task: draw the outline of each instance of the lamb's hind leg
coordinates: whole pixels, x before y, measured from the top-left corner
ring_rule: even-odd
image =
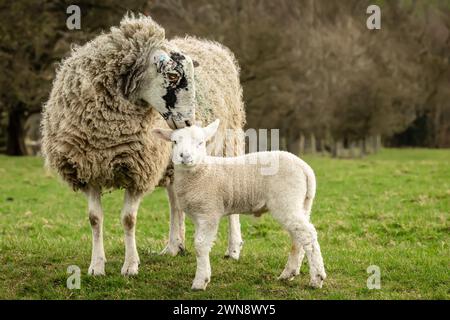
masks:
[[[309,222],[309,218],[302,212],[299,213],[293,212],[285,215],[279,214],[274,214],[274,216],[288,231],[291,236],[293,244],[293,248],[288,259],[285,269],[279,278],[284,279],[289,279],[298,274],[303,253],[302,248],[306,254],[308,260],[310,272],[310,285],[317,288],[321,288],[326,276],[322,257],[319,244],[317,238],[317,233],[315,227]]]
[[[283,271],[277,279],[284,280],[293,280],[295,276],[299,275],[302,263],[305,255],[305,251],[302,246],[299,242],[297,238],[298,238],[295,228],[289,230],[289,226],[284,227],[287,229],[290,235],[292,242],[291,250],[289,255],[288,260]]]
[[[92,233],[92,251],[91,262],[88,271],[88,275],[105,275],[105,264],[106,260],[104,251],[103,240],[102,225],[103,227],[103,211],[101,205],[101,190],[98,188],[89,187],[86,192],[86,195],[88,200],[88,204],[89,220],[91,225]]]
[[[138,274],[139,258],[136,246],[135,237],[135,229],[138,209],[143,194],[132,192],[126,189],[124,199],[124,204],[121,215],[121,221],[124,229],[125,237],[125,260],[121,271],[122,275],[134,275]]]
[[[302,262],[305,252],[301,245],[292,237],[292,245],[288,260],[284,269],[278,279],[283,280],[293,280],[295,276],[299,275]]]
[[[228,217],[229,222],[228,239],[228,247],[225,253],[225,257],[234,259],[239,261],[240,253],[242,248],[243,242],[241,234],[240,222],[238,214],[233,214]]]
[[[162,254],[169,254],[175,256],[179,253],[184,252],[185,248],[185,217],[184,213],[181,209],[178,200],[177,196],[172,183],[167,186],[167,192],[170,204],[170,222],[169,241],[167,245],[161,253]]]

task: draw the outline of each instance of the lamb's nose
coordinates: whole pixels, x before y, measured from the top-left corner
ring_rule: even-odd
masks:
[[[180,152],[180,157],[181,157],[183,162],[186,163],[191,161],[192,159],[192,158],[189,154],[181,153]]]

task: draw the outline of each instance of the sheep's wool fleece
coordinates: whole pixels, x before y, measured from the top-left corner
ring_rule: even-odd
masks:
[[[170,163],[170,145],[152,135],[150,130],[167,126],[163,119],[155,109],[135,103],[125,97],[122,90],[124,78],[131,67],[137,63],[155,47],[163,48],[167,50],[178,50],[188,55],[200,65],[195,68],[196,106],[196,119],[206,124],[217,118],[221,119],[221,130],[230,129],[242,129],[245,123],[245,114],[242,98],[242,90],[239,80],[239,69],[232,53],[220,44],[190,37],[166,40],[164,30],[149,17],[126,16],[118,27],[112,27],[110,32],[99,36],[81,47],[74,48],[71,54],[59,67],[49,99],[43,108],[42,131],[43,138],[42,149],[48,167],[57,171],[74,190],[85,190],[88,185],[105,189],[114,188],[124,188],[137,192],[148,192],[153,190],[159,183],[163,185],[168,182],[166,170]],[[237,155],[242,141],[230,141],[235,147]]]

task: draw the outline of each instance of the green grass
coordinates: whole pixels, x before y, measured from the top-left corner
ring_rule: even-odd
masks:
[[[450,150],[401,150],[387,149],[376,155],[357,160],[338,160],[320,157],[304,157],[317,172],[318,192],[311,218],[317,229],[328,276],[322,291],[308,288],[307,264],[303,263],[301,275],[291,282],[280,282],[275,279],[283,269],[290,248],[288,236],[268,214],[260,218],[241,216],[242,231],[245,242],[240,262],[222,259],[226,246],[226,220],[222,222],[219,235],[211,254],[212,270],[212,281],[205,292],[191,292],[190,287],[195,271],[195,259],[192,242],[193,225],[187,220],[187,255],[175,257],[157,255],[167,241],[169,216],[165,190],[159,189],[144,199],[138,215],[137,240],[141,263],[139,276],[130,278],[122,277],[120,273],[124,252],[121,225],[119,219],[123,191],[115,191],[104,196],[103,203],[105,214],[104,238],[107,261],[105,277],[90,277],[86,275],[90,260],[91,236],[84,196],[73,192],[57,178],[45,172],[41,158],[0,157],[0,298],[9,299],[244,299],[450,299],[450,282],[449,219],[450,209]],[[67,269],[68,265],[77,265],[82,269],[81,290],[66,289]],[[381,290],[368,290],[366,284],[368,276],[366,270],[372,264],[381,268]]]

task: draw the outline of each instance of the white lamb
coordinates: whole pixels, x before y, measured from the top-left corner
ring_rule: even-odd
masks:
[[[173,142],[173,151],[172,158],[175,168],[175,178],[174,185],[181,207],[193,219],[195,226],[195,246],[197,258],[197,270],[192,286],[193,290],[204,290],[210,281],[211,273],[209,254],[217,232],[220,218],[226,215],[248,212],[258,216],[265,212],[270,211],[275,219],[288,231],[292,239],[292,247],[286,266],[279,279],[292,279],[298,274],[305,251],[310,267],[310,283],[312,287],[321,288],[326,275],[315,228],[310,221],[310,214],[316,188],[314,171],[302,160],[290,153],[278,151],[253,153],[242,156],[225,158],[207,156],[205,142],[213,137],[219,127],[219,119],[214,122],[205,128],[193,126],[177,130],[157,129],[152,131],[160,138]],[[278,166],[277,170],[264,173],[264,167],[275,162]]]

